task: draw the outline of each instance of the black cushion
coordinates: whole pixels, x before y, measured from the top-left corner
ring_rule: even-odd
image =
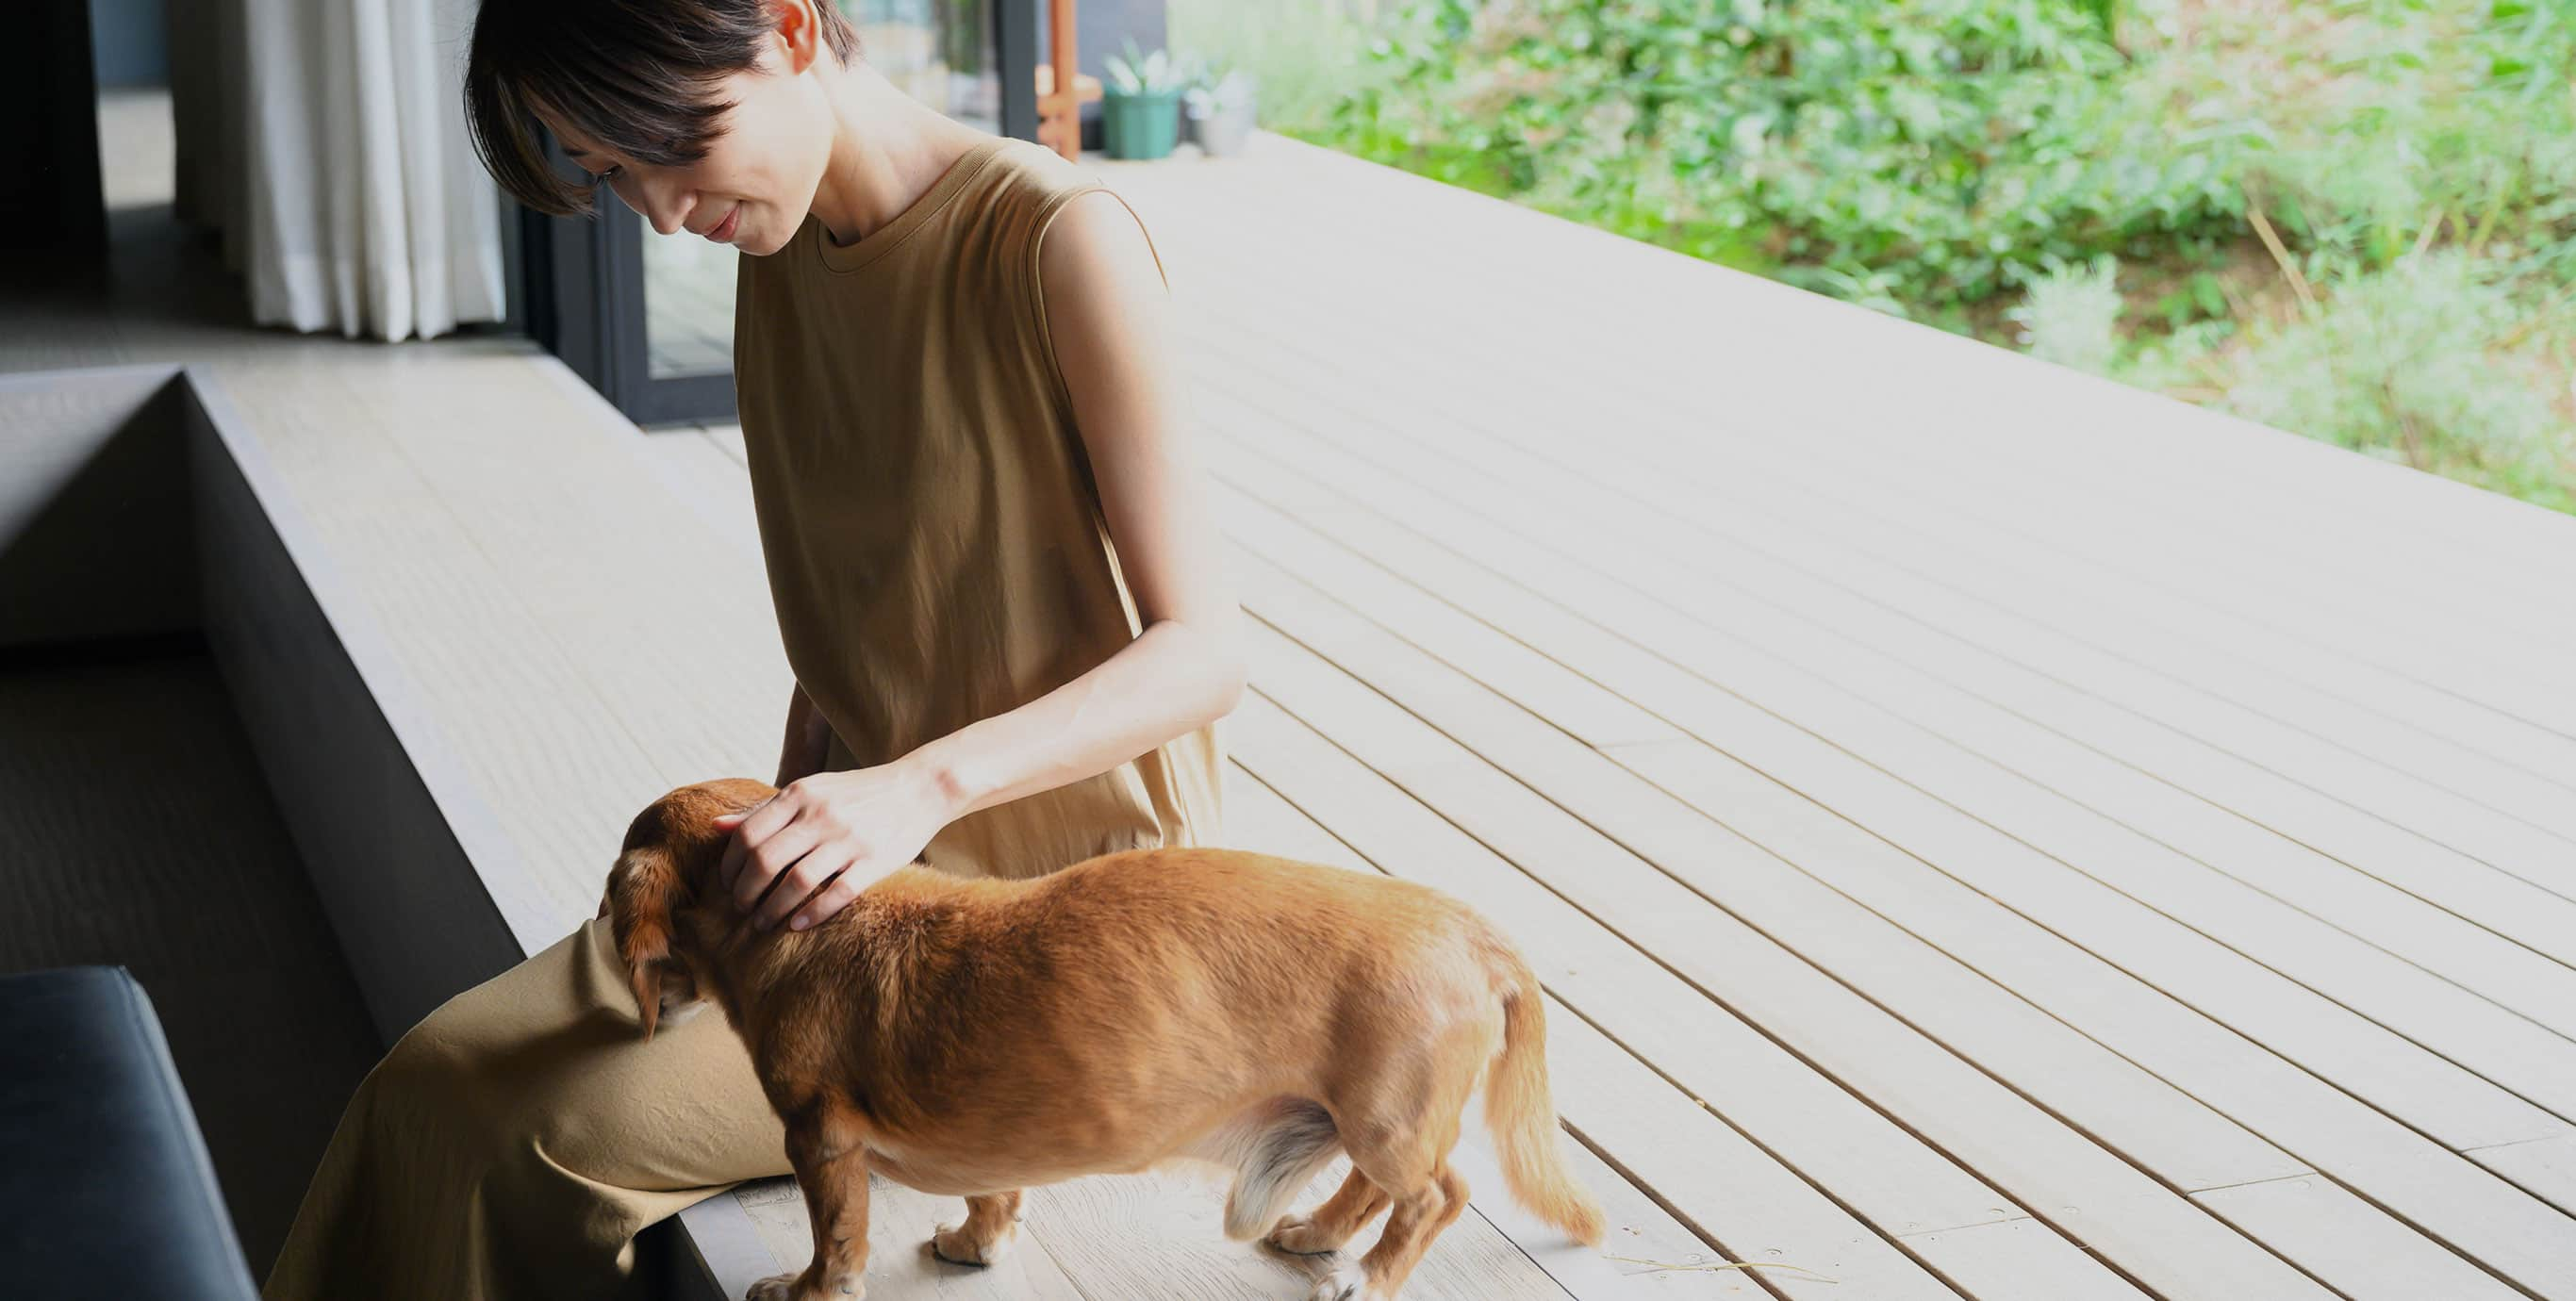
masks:
[[[209,1157],[149,998],[124,966],[82,966],[0,976],[0,1154],[0,1293],[33,1298],[135,1298],[256,1301],[257,1291],[228,1215]]]

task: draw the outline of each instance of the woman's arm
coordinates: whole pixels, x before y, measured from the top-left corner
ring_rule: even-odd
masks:
[[[719,876],[763,928],[787,919],[795,930],[831,915],[877,878],[912,861],[941,827],[967,814],[1101,773],[1232,711],[1246,685],[1239,607],[1222,569],[1222,544],[1206,502],[1207,488],[1187,440],[1163,276],[1141,227],[1116,194],[1093,190],[1065,204],[1040,249],[1040,284],[1046,328],[1091,465],[1120,568],[1144,626],[1139,636],[1087,672],[1030,702],[956,730],[881,766],[808,776],[742,816]]]
[[[1212,524],[1205,483],[1191,447],[1162,271],[1140,224],[1119,195],[1093,190],[1066,203],[1048,229],[1039,255],[1044,322],[1094,474],[1119,563],[1144,625],[1143,634],[1093,669],[1034,701],[931,742],[905,757],[925,770],[959,816],[1098,774],[1232,711],[1245,685],[1239,607],[1222,570],[1222,540]]]
[[[1242,672],[1227,652],[1202,633],[1172,619],[1158,622],[1098,666],[1029,703],[975,723],[925,745],[898,761],[917,769],[952,821],[969,813],[1074,782],[1114,767],[1230,712],[1241,692]]]

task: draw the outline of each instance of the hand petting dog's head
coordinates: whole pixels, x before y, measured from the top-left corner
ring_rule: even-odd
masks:
[[[618,955],[627,967],[648,1042],[661,1020],[708,996],[689,945],[673,945],[674,915],[698,904],[731,832],[712,825],[717,815],[740,812],[775,794],[773,786],[749,779],[725,778],[679,787],[649,804],[632,822],[609,876],[598,916],[611,918]]]

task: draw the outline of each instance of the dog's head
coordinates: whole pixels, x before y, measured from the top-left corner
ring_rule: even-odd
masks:
[[[654,801],[634,818],[609,876],[598,916],[610,918],[620,961],[626,966],[648,1039],[665,1017],[705,998],[708,992],[694,944],[681,942],[674,918],[704,901],[713,904],[707,888],[731,833],[714,825],[716,816],[743,811],[776,793],[768,784],[746,779],[721,779],[677,788]]]

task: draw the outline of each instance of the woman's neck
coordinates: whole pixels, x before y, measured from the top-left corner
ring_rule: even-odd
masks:
[[[835,122],[832,145],[810,209],[834,244],[854,244],[893,220],[924,195],[960,154],[983,138],[981,133],[931,109],[893,85],[871,66],[860,63],[828,77],[825,83]]]

